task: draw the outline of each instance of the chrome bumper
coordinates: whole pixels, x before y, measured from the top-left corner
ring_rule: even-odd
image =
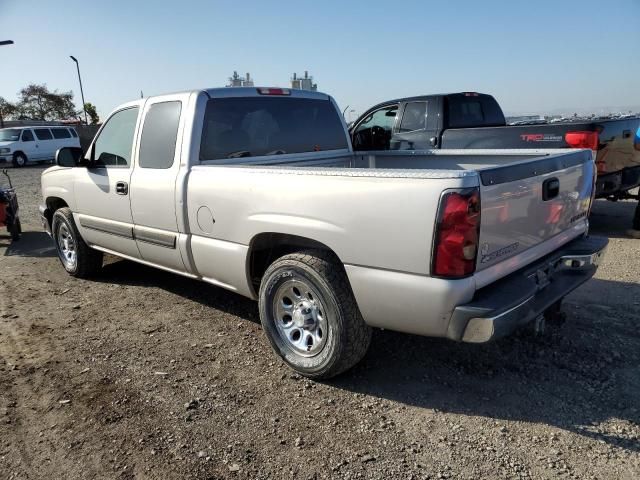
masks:
[[[593,276],[604,257],[609,239],[601,237],[584,237],[569,243],[557,251],[527,267],[478,291],[472,302],[458,307],[454,310],[450,323],[447,336],[455,340],[473,343],[484,343],[507,335],[522,326],[537,318],[547,309]]]

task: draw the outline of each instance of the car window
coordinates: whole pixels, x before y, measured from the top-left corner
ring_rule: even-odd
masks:
[[[406,104],[400,126],[399,132],[406,132],[425,129],[426,125],[427,107],[427,102],[422,101],[420,102],[411,102]]]
[[[200,160],[221,159],[343,149],[349,148],[341,117],[330,100],[283,97],[251,97],[249,98],[222,98],[209,100],[205,114],[200,153]]]
[[[130,165],[130,161],[133,143],[134,133],[136,125],[139,107],[133,107],[116,112],[108,119],[94,143],[92,158],[95,166],[100,167],[126,167]]]
[[[353,138],[354,149],[359,150],[388,150],[390,147],[390,143],[393,127],[395,123],[398,111],[398,105],[396,104],[379,109],[367,115],[355,128]]]
[[[77,138],[78,136],[75,130],[75,129],[70,128],[69,131],[72,137]]]
[[[70,138],[70,134],[66,128],[64,129],[51,129],[52,135],[53,133],[53,138],[58,139],[63,139]]]
[[[30,131],[32,130],[24,130],[22,133],[22,141],[25,142],[34,141],[34,137],[32,132]]]
[[[34,130],[36,137],[40,140],[49,140],[53,138],[51,132],[48,128],[36,128]]]
[[[491,97],[486,95],[472,94],[453,94],[446,97],[449,128],[461,128],[505,125],[504,117],[497,102]]]
[[[177,101],[164,102],[151,105],[146,115],[141,135],[139,161],[140,167],[145,168],[166,169],[172,167],[174,160],[178,127],[181,109],[181,102]]]
[[[20,129],[4,129],[0,130],[0,141],[17,141],[20,137]]]

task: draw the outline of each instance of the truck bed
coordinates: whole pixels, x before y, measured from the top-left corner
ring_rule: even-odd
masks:
[[[554,157],[568,159],[572,155],[565,149],[510,149],[449,149],[445,150],[379,151],[363,152],[347,155],[336,155],[328,153],[324,156],[315,155],[311,156],[298,155],[293,158],[282,158],[286,156],[263,157],[259,159],[245,158],[226,161],[205,161],[202,165],[228,165],[248,167],[273,167],[281,170],[286,167],[299,168],[310,174],[354,175],[356,169],[359,175],[388,177],[391,175],[413,177],[417,175],[426,178],[432,177],[437,178],[458,178],[465,175],[460,172],[478,172],[502,166],[524,164]],[[414,170],[421,170],[420,174]]]

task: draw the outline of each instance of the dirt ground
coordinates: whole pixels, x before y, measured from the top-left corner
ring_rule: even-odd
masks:
[[[640,243],[625,236],[635,204],[598,201],[592,218],[592,231],[612,238],[606,261],[594,278],[565,300],[566,322],[541,339],[522,334],[482,346],[376,331],[369,354],[358,367],[331,382],[312,382],[293,374],[273,355],[262,333],[255,303],[224,290],[125,261],[110,258],[102,274],[91,281],[74,280],[64,272],[46,235],[41,232],[38,216],[40,166],[11,171],[18,190],[25,233],[21,241],[12,244],[8,236],[0,235],[0,479],[57,479],[380,478],[525,478],[638,479],[640,475]]]

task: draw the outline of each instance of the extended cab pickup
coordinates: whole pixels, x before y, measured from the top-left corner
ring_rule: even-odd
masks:
[[[485,342],[504,335],[540,316],[594,274],[608,240],[586,236],[595,170],[590,150],[532,151],[353,152],[346,127],[333,99],[321,93],[271,88],[230,88],[204,90],[141,99],[118,107],[101,127],[87,153],[68,147],[57,152],[57,165],[42,173],[43,202],[40,208],[44,228],[52,234],[62,266],[72,275],[85,278],[100,269],[104,252],[219,286],[259,301],[260,322],[275,351],[295,370],[312,378],[326,378],[348,369],[366,354],[373,327],[469,342]]]
[[[640,199],[639,195],[628,192],[640,185],[640,145],[634,145],[634,137],[640,126],[640,117],[613,119],[599,119],[562,123],[507,126],[500,106],[493,96],[472,92],[450,94],[430,95],[392,100],[381,103],[367,110],[351,127],[354,150],[458,149],[587,148],[595,152],[598,177],[596,188],[596,198],[607,198],[613,200],[629,198]],[[640,229],[640,205],[634,220],[634,228]]]

